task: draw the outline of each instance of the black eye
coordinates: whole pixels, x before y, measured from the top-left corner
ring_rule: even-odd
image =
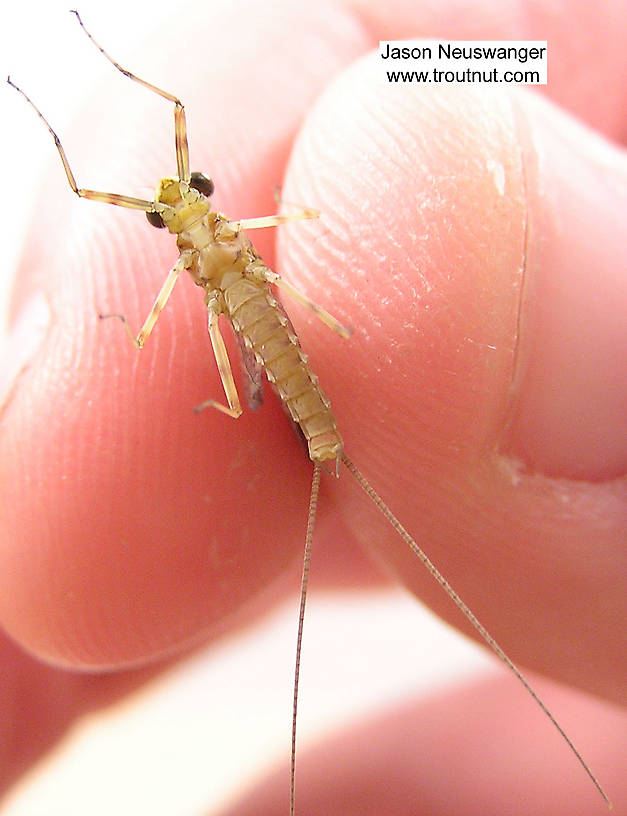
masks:
[[[192,172],[190,179],[190,186],[198,191],[204,196],[210,198],[214,191],[214,182],[199,172]]]
[[[147,211],[146,216],[149,223],[154,227],[160,229],[165,228],[165,224],[163,220],[161,215],[157,212],[153,211]]]

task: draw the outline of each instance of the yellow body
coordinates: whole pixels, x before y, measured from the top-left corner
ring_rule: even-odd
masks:
[[[315,462],[338,460],[343,453],[343,443],[327,399],[319,385],[287,317],[284,313],[268,282],[272,274],[238,224],[211,210],[210,201],[187,183],[169,177],[160,182],[155,200],[156,208],[170,232],[178,234],[177,245],[182,254],[187,251],[190,257],[186,266],[195,283],[206,290],[205,302],[213,301],[218,311],[225,315],[275,387],[292,418],[300,427],[307,441],[310,458]]]

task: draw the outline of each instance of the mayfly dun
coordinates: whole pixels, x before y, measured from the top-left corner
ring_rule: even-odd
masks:
[[[123,314],[99,315],[120,320],[133,345],[140,350],[149,337],[181,273],[186,270],[204,293],[210,339],[227,402],[210,399],[197,406],[196,411],[212,408],[236,420],[243,413],[226,346],[218,325],[220,316],[226,317],[237,337],[251,384],[252,400],[259,389],[262,371],[273,385],[291,419],[304,438],[313,469],[300,598],[293,693],[289,814],[295,816],[296,733],[301,648],[311,553],[320,485],[323,471],[339,477],[343,466],[491,649],[503,661],[555,727],[605,801],[610,805],[607,795],[574,744],[521,673],[376,492],[347,454],[330,403],[310,366],[291,323],[274,291],[279,290],[303,305],[344,340],[350,338],[350,330],[266,266],[244,231],[277,226],[288,221],[318,218],[319,212],[309,208],[284,214],[234,221],[210,207],[214,186],[211,179],[190,169],[185,110],[179,98],[124,69],[96,42],[75,10],[74,14],[85,33],[106,59],[124,76],[174,105],[176,176],[161,178],[153,200],[79,188],[62,144],[47,120],[25,93],[8,77],[8,82],[27,100],[52,135],[71,189],[81,198],[143,211],[150,225],[176,235],[179,257],[167,275],[153,306],[137,334],[132,332]]]

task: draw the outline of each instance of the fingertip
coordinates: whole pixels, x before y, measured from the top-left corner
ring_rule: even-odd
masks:
[[[280,249],[285,273],[315,299],[324,279],[323,306],[356,331],[348,343],[337,343],[310,316],[299,325],[308,351],[327,388],[350,456],[500,644],[517,660],[610,695],[620,693],[612,645],[624,602],[618,585],[608,593],[607,573],[618,568],[624,507],[620,485],[594,486],[527,472],[501,452],[515,381],[524,280],[529,202],[519,118],[522,114],[518,95],[429,86],[387,86],[379,81],[376,57],[367,57],[339,78],[317,104],[299,141],[292,163],[290,197],[320,207],[327,216],[320,232],[308,224],[310,243],[286,234]],[[459,623],[459,614],[402,543],[380,525],[360,494],[338,486],[344,516],[377,559],[450,620]]]
[[[525,95],[520,97],[523,124],[521,135],[525,161],[528,218],[525,263],[525,297],[521,309],[517,359],[506,452],[523,463],[529,470],[556,477],[600,483],[622,477],[627,470],[627,445],[625,429],[626,358],[627,336],[622,305],[627,299],[627,284],[622,273],[624,249],[622,223],[625,210],[626,171],[623,157],[615,147],[535,96]]]
[[[411,0],[392,0],[383,4],[374,0],[346,0],[346,4],[358,14],[366,27],[379,39],[443,37],[450,41],[515,41],[523,38],[529,41],[548,41],[549,83],[537,88],[537,92],[604,134],[619,141],[625,141],[624,85],[622,81],[627,65],[622,33],[626,23],[626,9],[622,0],[612,0],[596,10],[585,2],[557,3],[548,11],[546,6],[533,0],[503,0],[496,11],[492,0],[449,0],[445,3],[416,4]]]
[[[264,605],[250,598],[270,595],[301,548],[311,468],[272,394],[261,412],[234,421],[209,411],[196,418],[191,407],[221,392],[206,334],[206,318],[197,289],[181,281],[144,350],[138,355],[115,321],[98,321],[98,312],[123,312],[133,327],[138,329],[176,256],[176,250],[146,225],[142,214],[72,199],[57,160],[50,177],[56,179],[38,204],[37,240],[29,239],[12,308],[16,314],[32,291],[42,291],[53,315],[43,344],[39,345],[11,391],[0,439],[3,514],[0,618],[8,631],[27,648],[51,662],[91,668],[140,663],[224,631]],[[272,39],[258,37],[259,13],[266,29],[270,22],[257,5],[230,4],[204,20],[213,54],[176,89],[188,104],[193,158],[219,179],[215,201],[234,218],[272,213],[272,184],[280,180],[294,130],[320,84],[362,45],[358,28],[338,10],[332,35],[320,6],[304,11],[287,3],[273,22]],[[63,136],[75,176],[87,187],[146,197],[146,186],[175,169],[170,113],[163,100],[131,85],[113,72],[108,91],[93,97],[84,108],[76,137]],[[155,63],[169,64],[180,57],[180,37],[174,31],[190,24],[180,16],[141,70],[147,77]],[[273,261],[272,235],[257,241],[269,264]],[[297,56],[307,70],[295,72],[284,67]],[[273,45],[282,32],[288,47],[280,50]],[[168,122],[164,127],[147,127],[145,122]],[[133,136],[120,148],[121,133]],[[115,112],[104,120],[101,107]]]

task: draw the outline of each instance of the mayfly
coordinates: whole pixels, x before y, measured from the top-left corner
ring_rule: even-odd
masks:
[[[79,188],[64,149],[56,133],[29,97],[8,78],[8,82],[24,97],[44,123],[53,138],[71,189],[81,198],[144,211],[150,224],[176,235],[179,257],[167,276],[148,315],[136,336],[122,314],[100,315],[120,319],[135,348],[141,349],[150,335],[182,271],[187,270],[195,283],[204,290],[204,300],[208,315],[208,330],[227,403],[209,399],[195,409],[213,408],[235,419],[243,413],[225,344],[219,328],[219,315],[226,317],[236,334],[253,389],[259,390],[261,371],[273,385],[290,417],[304,438],[313,467],[300,596],[293,695],[290,772],[290,816],[295,815],[295,775],[297,714],[301,650],[312,543],[322,471],[327,470],[338,476],[343,465],[377,508],[472,625],[484,641],[507,666],[558,731],[607,804],[611,806],[607,795],[583,758],[561,726],[518,669],[386,505],[345,452],[343,442],[329,402],[321,388],[289,319],[274,292],[276,287],[309,309],[315,316],[344,339],[350,338],[350,330],[265,265],[244,231],[278,225],[288,221],[318,217],[318,211],[309,208],[285,214],[234,221],[210,208],[214,186],[211,178],[190,170],[185,110],[180,98],[142,79],[118,64],[93,38],[76,11],[72,11],[86,34],[107,60],[127,78],[174,104],[177,176],[161,178],[153,200]]]

